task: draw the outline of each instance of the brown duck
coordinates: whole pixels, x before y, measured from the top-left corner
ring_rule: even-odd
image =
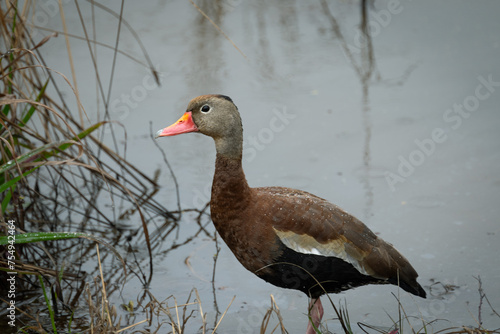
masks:
[[[249,188],[242,167],[243,128],[239,112],[231,98],[223,95],[203,95],[191,100],[184,115],[174,124],[157,132],[157,137],[174,135],[190,132],[200,132],[214,139],[217,153],[210,205],[212,219],[217,231],[242,265],[264,280],[279,287],[300,290],[310,297],[308,326],[307,333],[315,333],[323,314],[320,296],[326,293],[334,293],[369,284],[394,284],[415,295],[425,298],[426,293],[416,280],[418,275],[407,259],[390,244],[379,238],[359,220],[332,203],[304,191],[281,187]]]

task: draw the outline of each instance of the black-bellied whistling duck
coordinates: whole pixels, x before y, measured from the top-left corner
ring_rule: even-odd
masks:
[[[309,313],[311,319],[308,323],[307,333],[315,333],[314,327],[318,328],[324,311],[319,297],[326,293],[336,293],[367,284],[394,284],[415,295],[425,298],[426,293],[416,280],[418,275],[407,259],[390,244],[379,238],[359,220],[328,201],[304,191],[281,187],[249,188],[242,167],[242,154],[243,132],[241,119],[237,108],[229,97],[222,95],[203,95],[191,100],[184,115],[174,124],[157,132],[157,137],[174,135],[190,132],[200,132],[214,139],[216,147],[215,171],[210,202],[211,216],[217,231],[242,265],[247,269],[266,281],[279,287],[299,290],[310,296]]]

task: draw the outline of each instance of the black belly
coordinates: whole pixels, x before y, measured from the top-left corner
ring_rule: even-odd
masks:
[[[299,290],[303,292],[311,298],[317,298],[326,293],[336,293],[367,284],[385,284],[389,283],[388,281],[361,274],[353,265],[339,258],[308,254],[299,253],[281,244],[283,252],[264,270],[256,272],[257,275],[268,282],[279,287]]]

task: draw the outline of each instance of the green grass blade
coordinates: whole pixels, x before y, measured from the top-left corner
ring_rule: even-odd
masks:
[[[78,232],[29,232],[31,233],[15,234],[15,244],[20,244],[38,242],[60,240],[79,238],[83,238],[97,242],[104,245],[112,251],[122,263],[126,272],[125,262],[119,253],[115,248],[105,241],[94,236],[90,234]],[[9,244],[8,236],[0,236],[0,246]],[[10,242],[12,243],[12,239]]]
[[[73,145],[80,140],[84,138],[91,133],[101,126],[107,122],[99,122],[81,132],[77,136],[72,138],[72,141],[69,141],[59,142],[62,143],[58,148],[50,152],[43,153],[43,157],[46,158],[46,159],[58,154],[60,150],[61,151],[65,150]]]
[[[15,184],[12,189],[9,189],[9,190],[5,195],[4,199],[2,200],[1,207],[2,213],[5,213],[6,210],[8,205],[9,204],[12,197],[12,194],[15,188]]]
[[[54,311],[53,310],[46,292],[45,286],[43,282],[43,279],[41,275],[37,276],[39,277],[40,284],[42,288],[46,304],[47,305],[51,320],[53,330],[55,334],[57,334],[57,329],[55,323]]]
[[[2,173],[6,172],[15,167],[16,167],[16,160],[19,165],[29,159],[32,159],[42,152],[54,147],[55,147],[62,144],[60,143],[65,143],[69,141],[62,141],[60,142],[50,143],[30,151],[22,155],[15,159],[13,159],[0,166],[0,173]]]
[[[85,137],[105,123],[106,122],[100,122],[95,124],[87,129],[83,131],[71,140],[68,140],[50,143],[37,148],[25,153],[17,158],[11,160],[0,166],[0,173],[4,173],[15,167],[16,167],[16,160],[18,165],[24,162],[29,159],[32,161],[39,161],[41,157],[48,158],[53,156],[57,154],[60,150],[64,150],[74,145],[76,140],[85,138]],[[58,149],[55,149],[50,152],[43,154],[43,152],[55,147]],[[42,155],[38,158],[37,155]]]
[[[97,123],[78,134],[77,137],[72,138],[74,142],[75,141],[78,141],[79,138],[80,140],[84,138],[91,133],[104,124],[106,122],[100,122],[98,123]],[[64,150],[73,145],[75,143],[66,143],[68,144],[64,144],[59,147],[59,150]]]
[[[23,173],[22,177],[21,175],[20,175],[4,183],[0,184],[0,193],[1,193],[5,191],[9,188],[17,183],[23,176],[25,177],[33,172],[41,166],[36,166],[36,167]]]
[[[27,171],[21,175],[18,176],[6,182],[2,183],[0,183],[0,193],[2,193],[10,188],[11,188],[2,201],[1,205],[1,209],[3,214],[5,213],[10,202],[12,196],[12,192],[13,192],[17,183],[23,177],[25,177],[33,172],[41,166],[36,166],[36,167],[32,169]]]
[[[34,113],[36,109],[35,105],[31,105],[30,109],[28,111],[23,118],[19,125],[20,126],[22,127],[26,125]],[[47,86],[49,82],[49,80],[48,78],[46,82],[44,85],[37,96],[35,100],[36,102],[40,102],[40,101],[44,94]]]
[[[8,115],[10,111],[10,104],[8,104],[2,109],[2,113],[6,116],[8,116]],[[0,129],[4,128],[3,127],[0,123]]]
[[[68,328],[68,334],[71,334],[72,332],[71,327],[74,316],[74,310],[71,310],[71,315],[69,319]]]
[[[34,242],[60,240],[77,238],[84,237],[88,237],[88,234],[84,233],[74,232],[29,232],[31,233],[17,234],[15,236],[15,244],[33,243]],[[0,236],[0,245],[5,245],[9,242],[7,236]]]

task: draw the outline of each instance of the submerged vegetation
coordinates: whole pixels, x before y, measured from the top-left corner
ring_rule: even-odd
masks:
[[[118,54],[149,69],[159,85],[159,75],[152,65],[148,55],[138,38],[136,44],[142,55],[134,57],[120,49],[118,35],[114,46],[97,42],[91,23],[86,23],[79,13],[85,36],[72,36],[67,32],[62,4],[59,8],[63,31],[47,31],[45,38],[33,32],[43,29],[28,23],[37,9],[35,3],[11,1],[0,6],[0,194],[0,295],[1,311],[0,332],[15,332],[8,322],[9,308],[13,308],[15,328],[19,332],[42,333],[72,332],[99,333],[165,333],[185,333],[188,325],[198,327],[201,333],[216,333],[232,302],[212,317],[207,317],[197,290],[193,289],[187,297],[155,296],[145,287],[137,303],[125,301],[120,305],[111,305],[108,296],[121,293],[132,276],[147,287],[153,275],[153,255],[160,253],[164,255],[202,234],[216,241],[216,236],[205,228],[210,222],[205,209],[181,208],[178,202],[173,208],[167,208],[155,200],[159,172],[150,178],[126,158],[126,145],[120,146],[115,129],[120,126],[109,114],[111,90]],[[382,329],[359,323],[355,329],[345,304],[337,306],[330,300],[336,314],[329,322],[337,324],[342,332],[389,333],[432,333],[432,323],[407,316],[397,297],[399,316],[391,320],[395,326]],[[81,100],[70,41],[87,44],[93,66],[96,90],[95,106],[89,108],[90,102]],[[71,67],[71,76],[48,66],[41,51],[48,49],[55,38],[64,38]],[[288,333],[276,301],[272,295],[269,306],[263,314],[260,333]],[[185,212],[193,212],[193,219],[199,226],[198,233],[178,241],[179,220]],[[98,47],[111,50],[113,57],[111,74],[105,79],[98,65]],[[448,328],[445,333],[500,333],[499,329],[487,330],[482,327],[480,309],[476,328]],[[112,14],[121,30],[127,29],[137,36],[122,16],[101,4],[90,2],[93,10],[101,10]],[[479,281],[481,305],[490,305]],[[373,54],[368,49],[370,76],[374,65]],[[11,284],[11,277],[15,277],[15,285]],[[318,330],[327,334],[328,328]]]

